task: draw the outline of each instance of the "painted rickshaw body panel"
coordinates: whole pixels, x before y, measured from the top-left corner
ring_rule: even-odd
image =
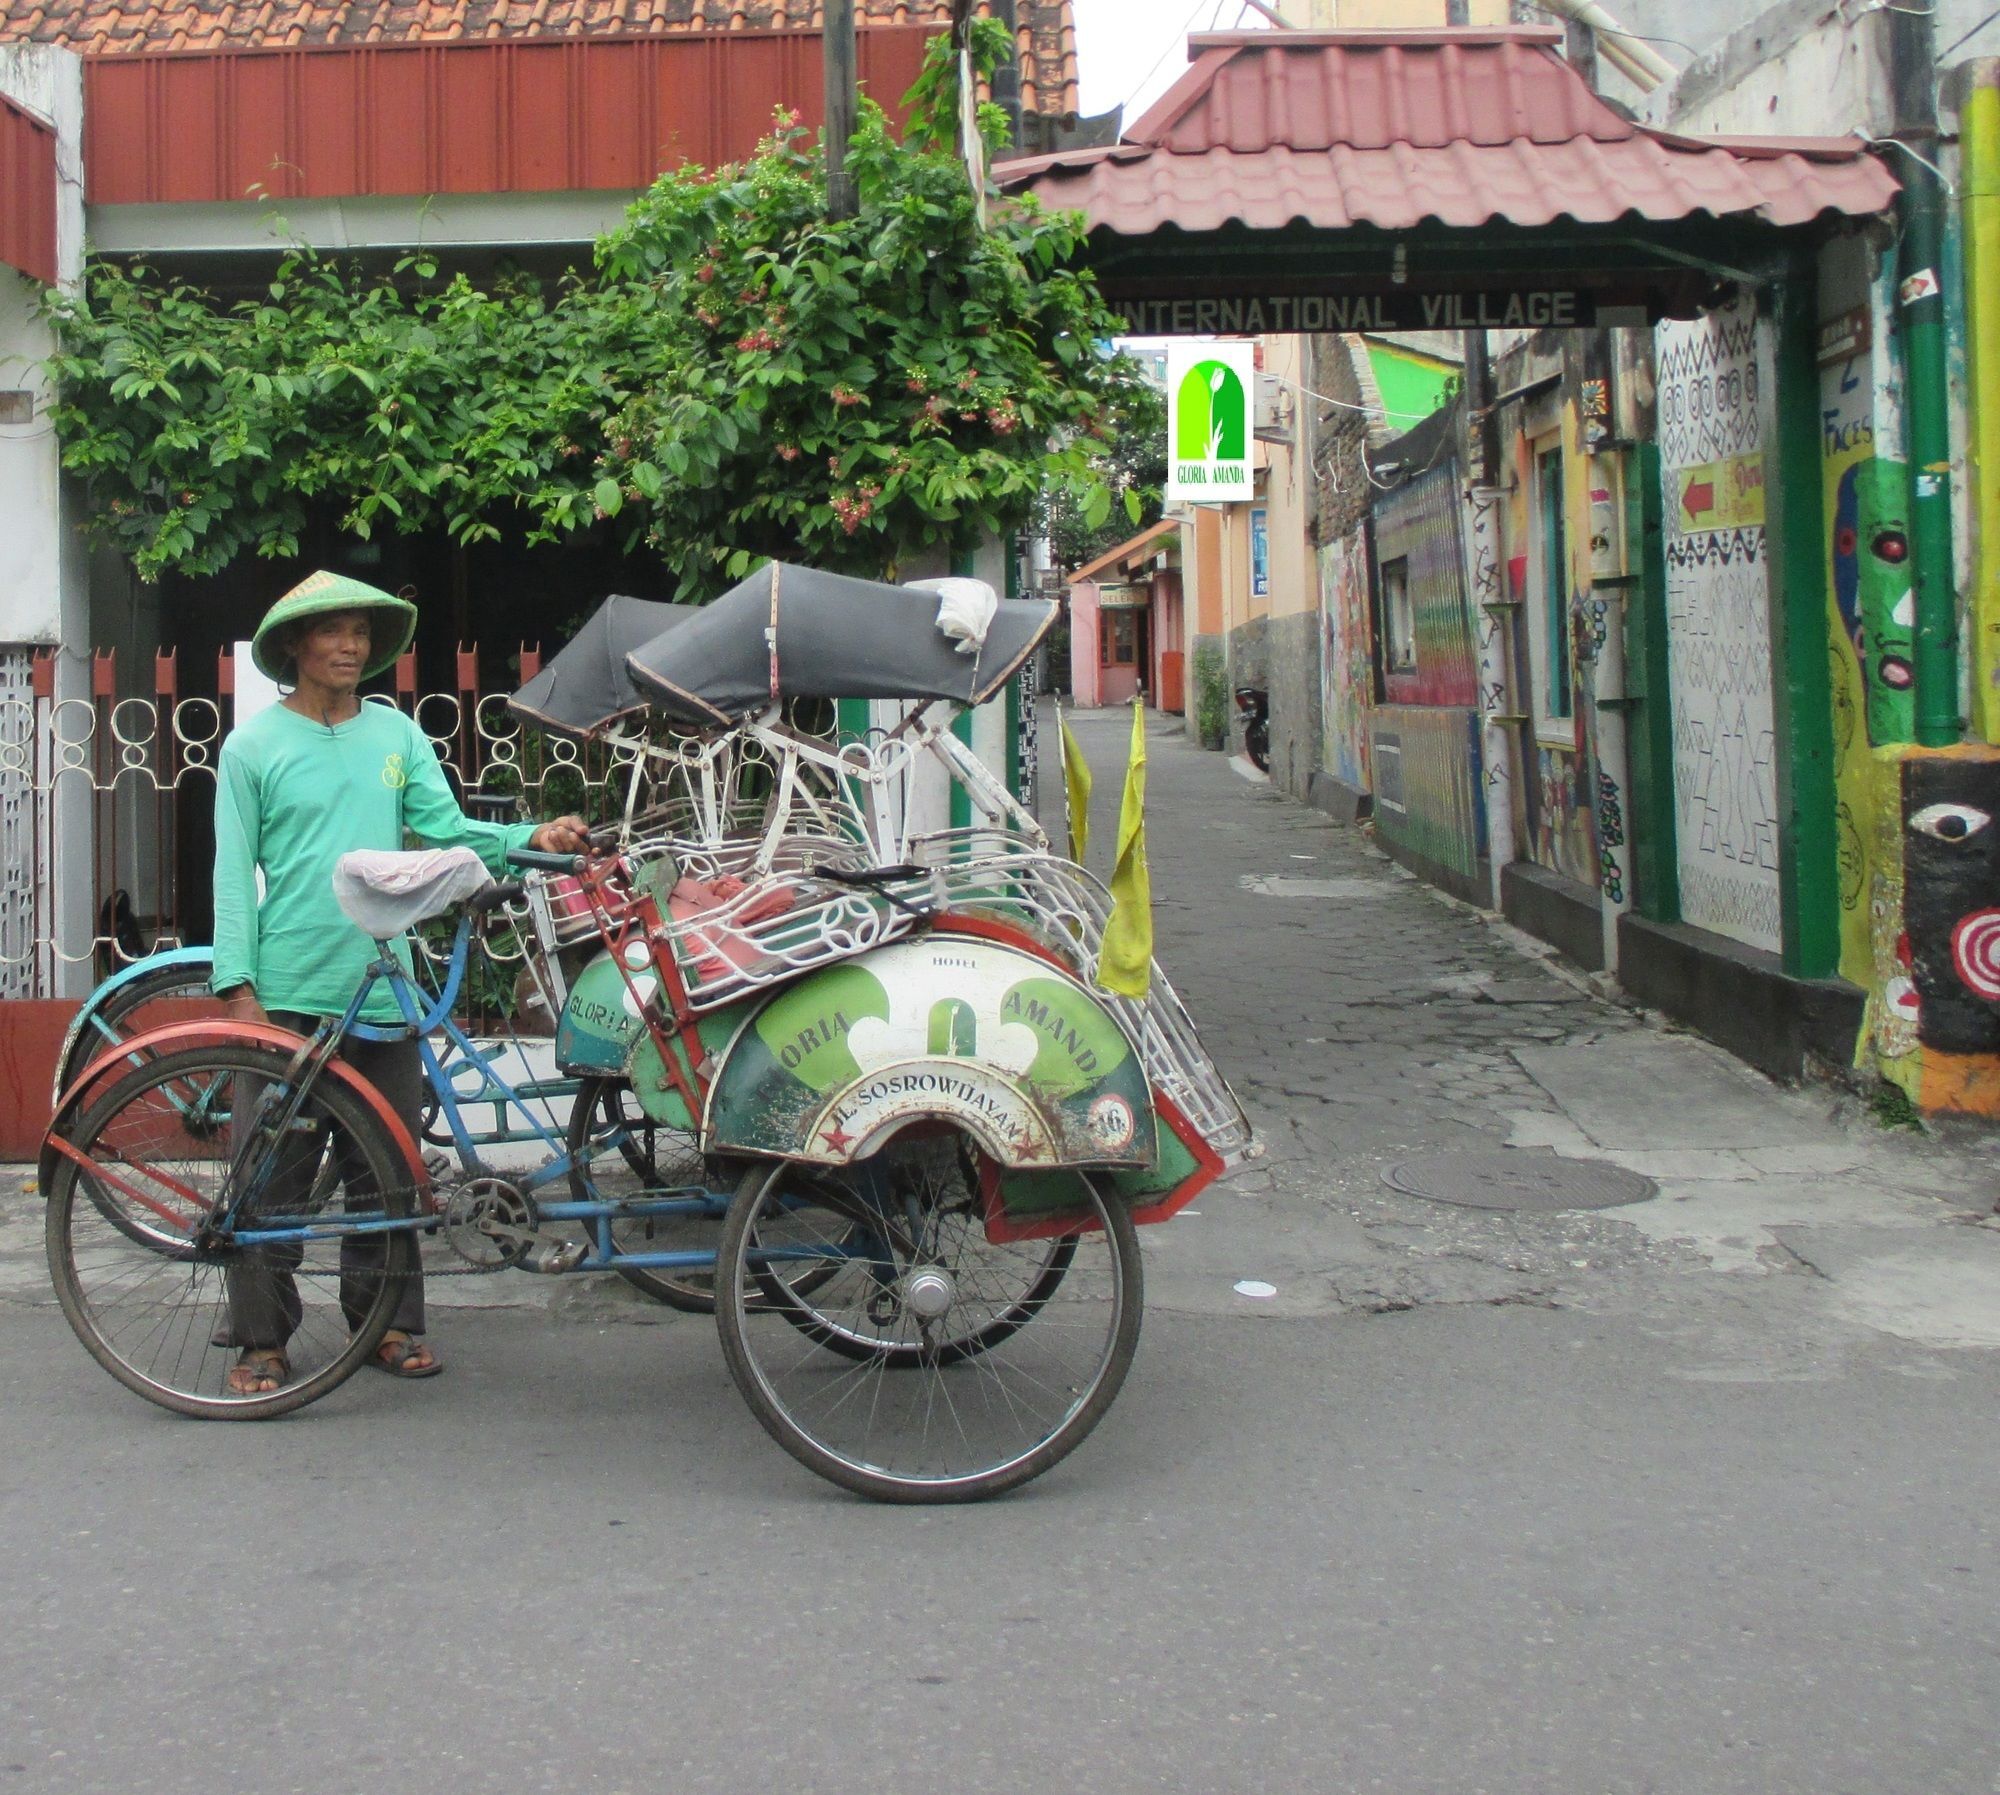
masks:
[[[710,1085],[705,1122],[706,1150],[840,1165],[864,1157],[905,1122],[925,1118],[959,1121],[1001,1166],[1144,1168],[1157,1154],[1154,1109],[1142,1061],[1117,1021],[1081,983],[1042,954],[1010,943],[941,928],[821,970],[775,994],[738,1030]]]

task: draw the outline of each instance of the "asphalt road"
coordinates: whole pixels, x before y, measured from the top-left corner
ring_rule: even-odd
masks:
[[[1154,860],[1163,954],[1274,1147],[1268,1159],[1146,1239],[1151,1299],[1135,1371],[1104,1424],[1064,1465],[1005,1501],[967,1510],[879,1509],[823,1485],[770,1444],[732,1390],[710,1324],[521,1277],[506,1286],[543,1305],[444,1313],[445,1378],[409,1386],[366,1374],[303,1414],[266,1427],[184,1423],[129,1397],[90,1363],[38,1289],[27,1200],[0,1203],[0,1791],[658,1791],[1097,1790],[1894,1795],[2000,1791],[2000,1585],[1993,1554],[2000,1365],[1981,1306],[1995,1235],[1943,1197],[1979,1174],[1965,1144],[1874,1139],[1822,1096],[1779,1093],[1553,978],[1491,930],[1397,878],[1355,840],[1164,737],[1154,742]],[[1633,1210],[1540,1217],[1448,1210],[1384,1191],[1380,1167],[1400,1153],[1507,1143],[1617,1156],[1662,1178],[1662,1196]],[[1082,721],[1109,795],[1124,723]]]

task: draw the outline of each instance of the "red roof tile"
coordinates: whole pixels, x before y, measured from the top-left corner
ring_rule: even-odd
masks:
[[[58,43],[87,56],[161,51],[557,36],[648,35],[702,31],[818,30],[824,25],[823,0],[347,0],[42,0],[0,0],[0,38]],[[1077,69],[1072,0],[1020,0],[1017,8],[1023,109],[1060,116],[1077,108]],[[952,0],[858,0],[857,13],[862,24],[946,24]]]
[[[1296,221],[1332,230],[1360,223],[1400,231],[1432,218],[1448,226],[1608,222],[1630,214],[1660,222],[1697,215],[1755,214],[1776,225],[1801,225],[1827,212],[1864,217],[1887,208],[1898,187],[1890,172],[1855,139],[1695,140],[1637,126],[1613,110],[1554,51],[1560,31],[1526,30],[1320,33],[1267,31],[1194,36],[1191,69],[1112,147],[1011,162],[999,170],[1004,186],[1033,192],[1049,206],[1084,211],[1094,228],[1143,237],[1168,224],[1198,232],[1231,223],[1272,230]]]

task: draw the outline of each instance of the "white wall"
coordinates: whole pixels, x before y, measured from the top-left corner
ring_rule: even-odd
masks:
[[[0,268],[0,388],[35,393],[34,417],[25,424],[0,426],[0,644],[57,647],[55,696],[60,703],[89,702],[89,590],[87,554],[74,527],[76,499],[60,475],[58,447],[47,418],[49,388],[40,366],[55,344],[48,328],[35,313],[38,285],[13,269]],[[65,286],[79,280],[83,263],[82,64],[76,56],[49,45],[0,44],[0,93],[54,125],[56,133],[57,272]],[[90,947],[93,930],[89,792],[78,779],[63,780],[45,812],[51,850],[37,869],[44,932],[51,924],[60,952],[74,961],[59,977],[54,995],[78,995],[93,982]]]
[[[80,645],[87,591],[83,561],[63,516],[57,448],[46,414],[51,392],[40,365],[55,345],[51,331],[36,314],[40,285],[13,269],[0,268],[0,388],[34,392],[36,413],[29,423],[0,426],[0,642]],[[81,63],[77,57],[46,45],[0,45],[0,93],[55,125],[57,133],[57,267],[66,285],[80,276],[83,251],[81,139],[82,107]]]

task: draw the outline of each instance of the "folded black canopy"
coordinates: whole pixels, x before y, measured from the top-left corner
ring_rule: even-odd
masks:
[[[699,614],[697,608],[612,594],[564,647],[508,701],[510,710],[547,730],[579,736],[604,727],[620,717],[647,708],[649,695],[634,686],[625,662],[628,652],[673,630]]]
[[[744,579],[696,614],[628,653],[626,663],[634,682],[670,717],[698,726],[735,722],[785,698],[935,699],[970,706],[984,702],[1014,675],[1056,619],[1057,606],[1046,600],[1001,600],[982,647],[964,655],[937,627],[938,594],[773,561]]]

